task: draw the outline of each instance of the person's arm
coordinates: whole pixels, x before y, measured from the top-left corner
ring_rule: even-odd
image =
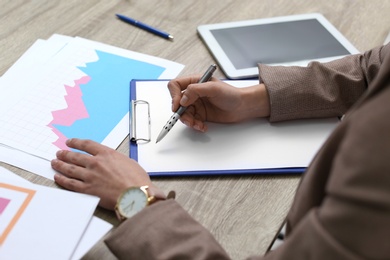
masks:
[[[259,64],[259,73],[260,81],[265,84],[269,96],[270,104],[270,121],[272,122],[303,118],[317,118],[342,116],[359,98],[365,91],[376,75],[385,54],[390,51],[390,44],[375,48],[362,54],[352,55],[347,56],[341,59],[326,63],[313,62],[306,67],[298,67],[270,66]]]
[[[341,116],[359,99],[375,76],[386,52],[390,49],[390,45],[383,47],[376,48],[363,54],[351,55],[341,59],[326,63],[313,62],[306,67],[288,66],[271,66],[259,64],[259,72],[260,84],[241,89],[235,88],[222,81],[213,78],[210,82],[198,84],[199,76],[178,78],[170,81],[168,86],[172,97],[172,110],[176,111],[180,105],[189,107],[180,120],[190,127],[202,131],[208,130],[205,122],[230,123],[258,117],[269,117],[271,122],[307,118],[313,118],[336,117]]]
[[[388,77],[390,69],[390,56],[387,68],[387,78],[381,77],[382,91],[350,113],[340,127],[327,142],[327,146],[321,150],[304,177],[303,181],[297,191],[288,219],[288,233],[283,244],[267,256],[271,259],[304,259],[309,256],[313,259],[390,259],[390,250],[388,246],[388,239],[390,231],[390,166],[388,156],[390,152],[390,124],[387,119],[390,112],[390,88]]]
[[[359,104],[351,110],[345,120],[327,141],[325,146],[321,149],[307,171],[298,189],[291,209],[287,218],[287,236],[280,247],[266,255],[265,259],[303,259],[307,258],[316,259],[389,259],[390,251],[387,243],[390,226],[388,222],[390,215],[390,166],[387,156],[390,152],[390,124],[386,119],[390,113],[390,93],[389,89],[390,53],[389,45],[381,49],[380,68],[375,78],[369,80],[372,91],[368,91]]]
[[[119,259],[169,259],[218,260],[230,259],[226,252],[215,239],[208,230],[207,230],[190,216],[176,201],[170,199],[153,204],[146,208],[133,217],[120,224],[105,241],[111,252]]]
[[[171,199],[157,201],[143,209],[133,217],[125,221],[110,235],[106,242],[113,253],[120,259],[230,259],[225,251],[208,231],[191,217],[177,202]],[[99,205],[113,211],[118,198],[125,189],[131,187],[148,185],[152,192],[159,197],[165,197],[164,193],[152,183],[146,171],[136,162],[127,156],[101,144],[88,140],[74,139],[67,140],[67,145],[71,148],[86,152],[61,151],[57,152],[57,158],[52,160],[52,167],[59,172],[54,178],[56,183],[69,190],[98,196],[100,200]]]

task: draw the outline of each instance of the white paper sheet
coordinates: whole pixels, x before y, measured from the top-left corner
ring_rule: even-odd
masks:
[[[94,216],[89,224],[86,231],[85,232],[72,257],[73,260],[77,260],[82,258],[101,238],[111,230],[113,226],[109,223],[99,218]]]
[[[72,259],[79,259],[86,253],[112,228],[111,224],[105,221],[93,216],[87,227],[86,232],[82,235],[81,239],[77,245],[75,250],[72,254]],[[29,182],[21,177],[6,169],[0,166],[0,182],[9,182],[25,184],[29,185]],[[41,210],[41,214],[45,214],[46,210]],[[0,245],[0,257],[2,254],[2,248]],[[21,248],[22,244],[19,244],[17,248]],[[61,235],[59,232],[57,235]],[[38,259],[44,259],[43,257]],[[41,256],[39,254],[37,257]],[[71,223],[68,224],[71,225]]]
[[[66,97],[72,95],[68,92],[76,87],[75,79],[80,79],[87,74],[79,70],[88,67],[88,63],[93,63],[97,58],[98,51],[162,67],[162,71],[157,78],[172,78],[177,76],[184,66],[170,61],[151,56],[114,47],[80,38],[74,38],[66,36],[55,35],[46,41],[39,40],[27,51],[1,79],[0,86],[2,93],[0,105],[2,129],[0,135],[0,160],[53,180],[54,172],[50,166],[50,160],[54,158],[57,150],[66,148],[63,144],[67,137],[62,136],[61,130],[55,129],[57,125],[53,111],[58,113],[69,108],[70,104]],[[117,147],[129,133],[127,113],[113,125],[110,131],[100,142],[113,148]],[[128,98],[123,95],[122,100],[116,100],[115,106],[128,111]],[[75,135],[70,137],[89,138],[82,135]],[[98,129],[101,127],[97,126],[88,129]],[[78,122],[76,118],[71,124]],[[63,126],[64,130],[69,126]],[[12,156],[18,154],[21,156]]]

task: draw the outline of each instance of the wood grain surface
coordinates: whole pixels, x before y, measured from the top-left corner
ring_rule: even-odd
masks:
[[[0,76],[38,39],[46,39],[55,33],[73,36],[79,36],[123,48],[172,60],[186,65],[181,75],[187,75],[201,72],[215,61],[196,33],[197,26],[201,24],[235,21],[314,12],[322,13],[358,50],[363,51],[382,44],[390,29],[390,1],[376,0],[329,0],[325,1],[303,0],[197,0],[116,0],[108,1],[86,0],[81,1],[73,0],[40,0],[35,1],[13,0],[0,0]],[[173,190],[177,191],[177,201],[196,219],[211,231],[233,259],[241,259],[254,254],[264,254],[275,233],[281,224],[291,204],[300,176],[221,176],[217,177],[191,177],[153,178],[156,184],[166,191]],[[115,13],[120,13],[140,20],[170,33],[175,37],[173,42],[164,39],[122,22],[115,18]],[[53,187],[57,187],[52,181],[4,163],[0,164],[32,182]],[[101,240],[83,259],[115,259]],[[98,208],[94,214],[118,226],[114,213]],[[117,149],[123,153],[128,154],[128,138]],[[220,78],[226,77],[219,71],[214,74]],[[234,144],[232,140],[232,152],[234,152]]]

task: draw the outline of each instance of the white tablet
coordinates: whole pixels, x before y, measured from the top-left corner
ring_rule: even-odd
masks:
[[[258,71],[257,64],[260,63],[272,65],[290,65],[305,66],[311,61],[317,61],[324,62],[340,58],[346,55],[351,54],[358,53],[358,50],[321,14],[313,13],[311,14],[297,15],[244,21],[214,24],[202,25],[197,28],[199,34],[228,78],[232,79],[253,78],[258,77]]]

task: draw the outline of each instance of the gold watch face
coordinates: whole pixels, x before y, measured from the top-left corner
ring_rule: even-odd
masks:
[[[126,190],[119,199],[118,201],[118,205],[117,207],[119,212],[123,217],[128,218],[132,217],[133,216],[147,206],[148,202],[148,196],[145,191],[141,190],[141,188],[137,187],[133,187]]]

